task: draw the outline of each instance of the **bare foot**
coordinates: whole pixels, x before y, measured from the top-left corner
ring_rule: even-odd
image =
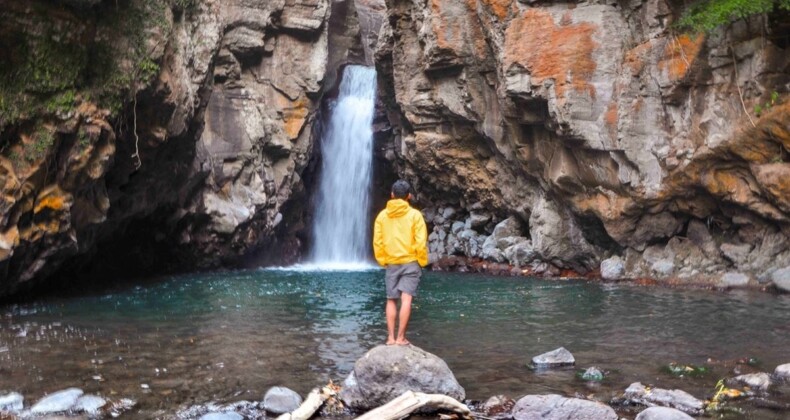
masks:
[[[386,340],[386,345],[389,346],[397,344],[396,340],[394,338],[390,338]]]
[[[411,344],[408,340],[404,338],[396,341],[395,344],[401,346],[406,346]]]

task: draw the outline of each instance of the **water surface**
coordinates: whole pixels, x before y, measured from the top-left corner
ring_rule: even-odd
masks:
[[[95,296],[60,298],[0,308],[0,391],[17,390],[30,401],[50,392],[72,386],[106,396],[131,397],[140,401],[134,417],[175,411],[181,406],[212,401],[259,400],[270,385],[286,385],[303,394],[330,379],[342,380],[365,350],[385,341],[383,271],[374,270],[350,272],[314,272],[279,270],[253,270],[180,276]],[[411,342],[444,358],[472,399],[481,399],[498,393],[513,396],[546,392],[587,395],[606,400],[635,381],[662,387],[683,389],[700,398],[709,397],[718,378],[732,375],[732,363],[715,364],[711,373],[700,378],[677,378],[659,369],[670,362],[704,364],[709,359],[728,361],[744,357],[757,357],[761,369],[772,372],[777,364],[790,362],[790,297],[751,292],[688,291],[567,281],[553,281],[426,272],[415,304],[410,331]],[[579,368],[596,365],[612,373],[602,386],[590,386],[575,377],[575,369],[536,373],[525,366],[531,357],[563,345],[575,355]],[[750,408],[746,418],[781,419],[785,413]],[[784,404],[790,401],[784,387],[769,397]]]

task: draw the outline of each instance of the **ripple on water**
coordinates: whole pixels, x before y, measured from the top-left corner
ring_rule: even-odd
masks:
[[[97,395],[119,395],[139,400],[142,411],[171,410],[184,403],[213,401],[258,400],[269,386],[286,385],[304,394],[319,382],[342,379],[365,351],[385,339],[383,274],[380,270],[336,271],[286,270],[282,269],[212,273],[168,278],[159,282],[90,296],[72,297],[8,306],[0,310],[0,389],[16,389],[32,401],[48,392],[75,386]],[[623,390],[630,382],[641,381],[666,388],[681,388],[701,398],[709,396],[718,378],[730,375],[729,367],[714,366],[710,375],[699,378],[676,378],[659,370],[670,362],[702,364],[708,359],[731,360],[747,356],[759,358],[762,370],[771,371],[777,364],[790,362],[786,314],[790,313],[790,297],[748,292],[722,293],[594,284],[570,281],[550,282],[519,278],[499,278],[426,272],[417,297],[410,330],[412,342],[445,359],[473,399],[501,393],[517,396],[529,393],[551,392],[608,395]],[[575,369],[534,373],[525,366],[531,357],[563,345],[575,354],[579,367],[599,366],[614,373],[600,386],[591,390],[575,377]],[[777,418],[760,411],[756,418]]]

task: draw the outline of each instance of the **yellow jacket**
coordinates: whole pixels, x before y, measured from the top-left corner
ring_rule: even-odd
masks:
[[[400,199],[393,199],[388,201],[386,209],[381,211],[376,218],[374,226],[373,244],[375,257],[378,263],[383,266],[394,264],[404,264],[416,261],[423,267],[428,264],[427,233],[425,222],[421,213],[409,205],[407,201]]]

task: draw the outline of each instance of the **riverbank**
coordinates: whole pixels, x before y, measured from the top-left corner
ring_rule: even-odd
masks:
[[[237,400],[226,403],[217,402],[193,403],[176,409],[166,408],[139,417],[154,416],[158,418],[213,420],[235,420],[276,418],[280,420],[306,420],[315,416],[330,419],[359,419],[393,420],[419,412],[419,419],[456,419],[467,418],[525,420],[535,418],[577,420],[587,419],[608,420],[631,418],[638,420],[679,420],[708,417],[771,419],[786,418],[790,413],[790,363],[777,366],[772,373],[758,371],[755,359],[720,361],[710,360],[703,366],[668,364],[663,373],[679,377],[703,376],[715,366],[729,366],[730,376],[720,379],[706,395],[696,396],[681,389],[665,389],[652,385],[652,380],[631,383],[627,388],[611,396],[598,392],[602,383],[619,373],[592,366],[583,369],[585,361],[577,359],[563,347],[531,358],[529,365],[534,375],[568,371],[575,372],[579,384],[583,383],[588,392],[564,395],[546,392],[512,397],[500,393],[483,400],[466,399],[466,392],[446,363],[439,357],[415,346],[392,346],[378,345],[358,359],[344,381],[316,387],[305,397],[287,387],[277,386],[268,389],[259,401]],[[27,404],[21,393],[0,394],[0,416],[5,419],[22,419],[58,416],[81,418],[115,418],[131,411],[137,403],[127,398],[109,400],[96,395],[86,395],[80,388],[70,388],[49,394],[33,404]]]
[[[667,277],[669,278],[641,277],[632,278],[616,276],[604,277],[600,269],[581,274],[571,269],[563,269],[544,263],[538,270],[530,266],[524,268],[505,263],[500,263],[478,258],[472,258],[460,256],[449,256],[437,259],[430,267],[431,271],[466,273],[512,277],[526,277],[539,278],[545,280],[582,280],[595,283],[612,284],[631,284],[641,286],[655,286],[679,289],[698,289],[723,291],[737,289],[752,290],[777,294],[790,292],[781,288],[772,282],[763,283],[751,282],[740,277],[734,278],[728,275],[698,276],[691,278]]]

